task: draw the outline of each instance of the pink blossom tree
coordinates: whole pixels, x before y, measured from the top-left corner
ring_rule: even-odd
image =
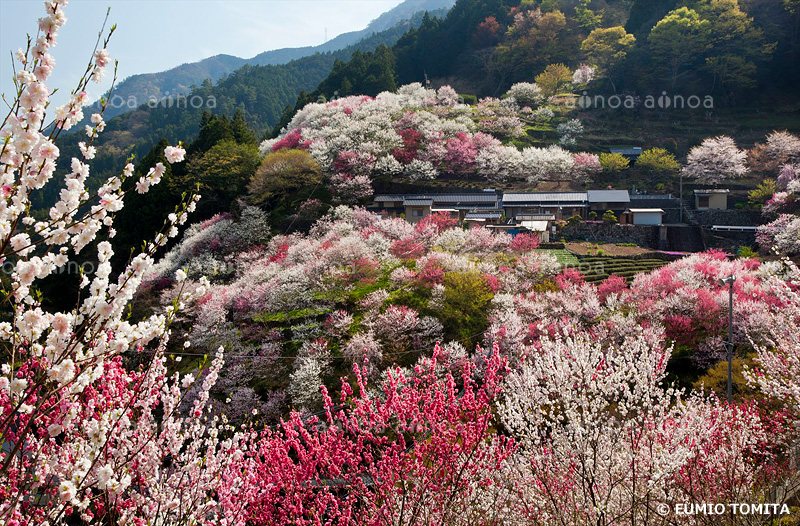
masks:
[[[800,253],[800,217],[789,214],[781,214],[779,217],[770,223],[758,227],[756,235],[756,239],[760,246],[766,251],[773,249],[786,256],[793,256]]]
[[[541,243],[540,236],[536,233],[521,233],[514,236],[510,246],[511,250],[519,252],[527,252],[535,249],[539,247]]]
[[[445,157],[445,161],[452,171],[458,173],[468,172],[472,170],[478,153],[478,148],[468,134],[461,132],[454,138],[447,141],[446,146],[447,153]]]
[[[590,182],[595,174],[599,173],[602,169],[598,155],[584,152],[581,152],[574,155],[573,160],[573,170],[572,174],[574,182],[583,183]]]
[[[780,171],[776,181],[778,188],[785,191],[789,190],[789,185],[800,178],[800,166],[796,166],[791,164],[784,164]],[[800,193],[795,190],[793,193]],[[793,185],[794,189],[798,187]]]

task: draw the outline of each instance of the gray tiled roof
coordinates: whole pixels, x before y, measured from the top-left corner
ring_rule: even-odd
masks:
[[[375,202],[400,201],[411,199],[428,199],[438,203],[494,203],[498,201],[498,195],[494,192],[476,192],[472,193],[417,194],[382,194],[376,195],[373,199]]]
[[[631,200],[670,200],[675,198],[670,194],[631,194],[630,196]]]
[[[431,206],[434,202],[430,199],[406,199],[402,202],[404,206]]]
[[[637,156],[642,154],[643,149],[640,147],[623,147],[613,148],[613,147],[609,149],[611,153],[618,153],[624,155],[632,155]]]
[[[525,192],[523,193],[505,193],[502,199],[504,204],[515,203],[537,203],[550,202],[554,203],[573,202],[583,203],[587,202],[588,197],[586,192]]]
[[[501,213],[498,211],[494,211],[492,212],[468,212],[465,217],[466,220],[473,219],[498,219],[501,217]]]
[[[487,192],[485,193],[448,194],[433,194],[427,195],[435,202],[440,203],[444,202],[449,203],[492,203],[498,200],[497,194]]]
[[[630,203],[630,196],[628,190],[588,190],[587,194],[589,203]]]
[[[404,195],[390,195],[382,194],[380,195],[374,195],[373,201],[377,202],[398,201],[404,201]]]

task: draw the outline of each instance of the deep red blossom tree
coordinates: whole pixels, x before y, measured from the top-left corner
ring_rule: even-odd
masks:
[[[260,524],[334,525],[491,524],[494,502],[487,498],[495,484],[492,474],[514,450],[513,442],[494,434],[491,404],[501,389],[501,381],[506,365],[496,350],[487,355],[479,370],[469,362],[464,363],[460,379],[442,371],[443,357],[437,345],[432,358],[418,366],[410,376],[397,369],[389,371],[378,395],[369,395],[361,366],[354,366],[357,395],[344,380],[338,405],[323,387],[324,413],[305,420],[295,412],[276,429],[263,432],[232,471],[248,473],[248,482],[241,492],[230,488],[219,496],[222,504],[236,506],[243,501],[247,502],[247,521]]]
[[[436,212],[427,216],[417,223],[416,230],[419,233],[429,229],[434,231],[435,234],[439,234],[446,230],[454,227],[458,221],[456,218],[452,218],[447,212]]]
[[[302,129],[294,129],[272,146],[272,151],[275,152],[282,149],[308,149],[310,143],[307,141],[303,141],[302,136]]]
[[[527,252],[535,249],[540,246],[540,238],[538,234],[534,233],[520,233],[514,237],[510,246],[513,251],[522,252]]]
[[[420,147],[422,139],[422,133],[412,128],[397,130],[403,142],[403,148],[396,148],[392,150],[392,156],[399,162],[405,164],[409,163],[417,158],[417,153]]]

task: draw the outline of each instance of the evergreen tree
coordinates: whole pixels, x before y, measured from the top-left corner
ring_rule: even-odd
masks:
[[[730,90],[751,89],[757,85],[757,65],[770,60],[775,47],[774,43],[767,42],[762,29],[754,26],[753,21],[740,7],[737,0],[701,0],[695,3],[694,7],[702,18],[710,22],[709,45],[705,60],[704,70],[712,76],[712,89],[717,88]]]

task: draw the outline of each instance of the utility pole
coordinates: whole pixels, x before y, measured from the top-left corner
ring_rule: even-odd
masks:
[[[729,284],[729,305],[728,328],[727,354],[728,366],[727,393],[727,400],[730,405],[732,398],[732,356],[733,342],[732,338],[733,320],[733,290],[736,277],[732,274],[721,280],[723,284]]]
[[[683,172],[681,169],[680,178],[679,191],[680,195],[679,202],[679,217],[680,215],[679,223],[683,224]]]

